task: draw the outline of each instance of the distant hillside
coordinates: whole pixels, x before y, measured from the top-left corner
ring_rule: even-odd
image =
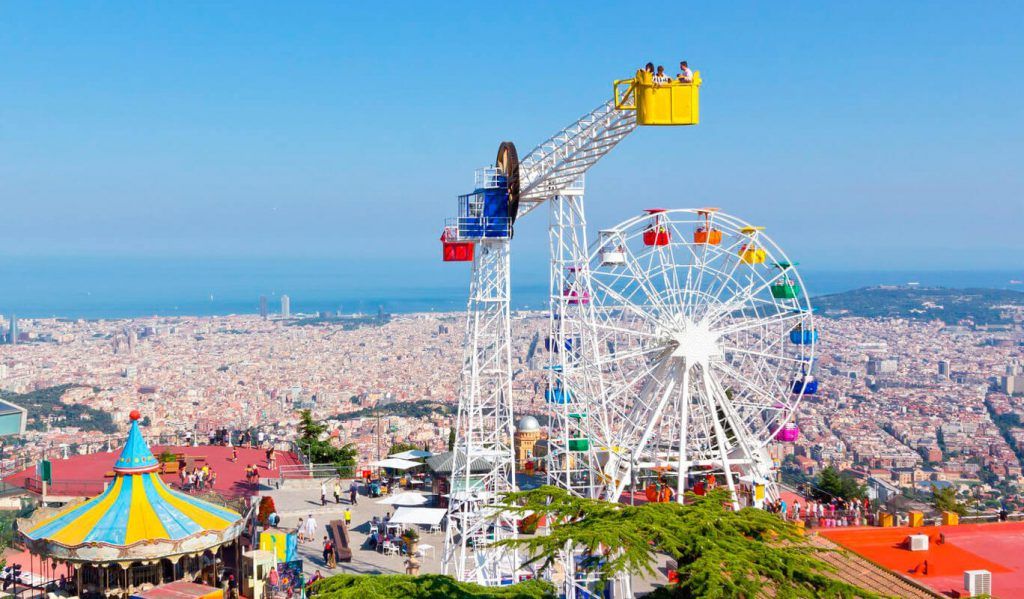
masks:
[[[47,431],[47,423],[62,427],[78,427],[84,432],[114,433],[119,430],[109,413],[79,404],[65,405],[60,401],[65,392],[81,385],[66,384],[21,394],[0,391],[0,397],[27,409],[26,430]]]
[[[969,320],[977,324],[1003,324],[1012,322],[1014,313],[1020,316],[1024,311],[1024,293],[1010,290],[970,288],[966,289],[908,286],[882,286],[864,288],[842,293],[819,296],[812,300],[812,304],[826,316],[890,317],[923,320],[941,320],[948,324],[955,324],[963,320]]]

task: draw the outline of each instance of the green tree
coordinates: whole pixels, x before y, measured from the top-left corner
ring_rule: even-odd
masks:
[[[312,586],[310,595],[322,599],[433,599],[441,597],[448,599],[553,599],[557,596],[549,583],[538,580],[531,580],[508,586],[486,587],[473,583],[459,582],[449,576],[435,575],[408,576],[404,575],[376,575],[340,574],[323,579]]]
[[[339,448],[334,446],[328,441],[320,438],[327,430],[327,426],[313,418],[309,409],[300,411],[299,434],[298,443],[305,453],[308,460],[313,463],[322,464],[333,464],[341,477],[353,477],[356,468],[358,451],[355,446],[350,443]]]
[[[448,451],[453,451],[454,449],[456,438],[456,433],[454,427],[451,427],[449,432],[447,445]]]
[[[847,500],[864,497],[866,490],[850,475],[841,473],[832,466],[828,466],[820,472],[814,482],[812,493],[817,500],[829,501],[833,498],[839,498]]]
[[[394,454],[412,450],[417,450],[420,448],[415,445],[411,443],[395,443],[391,445],[387,455],[394,455]]]
[[[300,412],[299,432],[301,440],[306,443],[317,441],[326,432],[327,428],[325,424],[315,421],[310,409],[305,409]]]
[[[941,489],[933,487],[933,498],[932,503],[935,508],[940,511],[945,511],[954,512],[961,516],[967,515],[968,510],[967,506],[956,499],[956,491],[954,487],[950,486]]]
[[[518,546],[543,568],[553,565],[568,541],[597,556],[602,547],[610,549],[599,574],[605,582],[619,573],[654,575],[658,556],[665,553],[676,560],[680,582],[656,591],[650,597],[695,597],[744,598],[769,596],[799,598],[832,597],[836,598],[877,597],[873,593],[841,581],[831,575],[836,569],[816,557],[825,550],[808,545],[792,525],[765,511],[751,508],[734,511],[726,506],[729,502],[728,490],[717,489],[704,496],[688,494],[686,506],[675,503],[653,503],[631,506],[575,497],[560,488],[545,486],[535,490],[510,494],[507,498],[511,510],[518,513],[532,512],[547,515],[548,521],[562,522],[547,534],[500,541],[503,545]]]

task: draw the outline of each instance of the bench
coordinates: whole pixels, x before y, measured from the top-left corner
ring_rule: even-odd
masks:
[[[327,533],[334,546],[335,558],[337,562],[351,562],[352,558],[352,550],[350,546],[350,540],[349,533],[345,524],[344,520],[332,520],[327,525]]]

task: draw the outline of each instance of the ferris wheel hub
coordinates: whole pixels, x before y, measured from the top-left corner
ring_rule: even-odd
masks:
[[[719,341],[720,337],[719,333],[711,330],[705,322],[695,322],[686,321],[682,326],[671,334],[670,342],[674,347],[671,357],[682,358],[689,364],[705,364],[721,358],[723,354]]]

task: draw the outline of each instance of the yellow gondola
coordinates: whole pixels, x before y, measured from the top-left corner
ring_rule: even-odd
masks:
[[[685,83],[674,81],[662,84],[653,84],[653,74],[645,70],[638,70],[633,79],[618,80],[614,82],[614,96],[616,108],[622,110],[636,110],[637,125],[694,125],[699,123],[699,89],[702,83],[700,71],[695,71],[691,82]]]

